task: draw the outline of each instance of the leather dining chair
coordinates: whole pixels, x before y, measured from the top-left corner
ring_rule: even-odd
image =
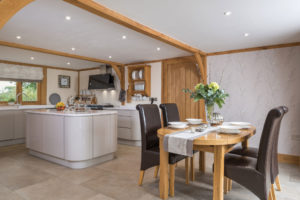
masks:
[[[140,175],[138,185],[142,185],[145,170],[150,168],[156,166],[155,175],[153,176],[157,177],[160,162],[160,158],[159,139],[157,135],[157,130],[161,128],[161,122],[159,110],[157,104],[140,104],[136,106],[139,113],[141,129],[142,144],[141,155],[141,160]],[[170,195],[174,197],[175,168],[175,164],[180,161],[186,158],[186,156],[170,153],[169,154],[169,160],[170,182]],[[189,168],[187,166],[186,170]]]
[[[258,197],[262,200],[275,200],[275,193],[274,188],[270,181],[271,177],[272,158],[274,154],[273,151],[273,147],[279,133],[278,129],[279,129],[281,121],[285,113],[284,109],[278,108],[273,108],[268,114],[263,129],[257,156],[256,158],[229,153],[225,154],[224,176],[228,178],[233,180],[242,185],[254,193]]]
[[[164,104],[160,104],[159,108],[160,107],[162,111],[163,123],[164,127],[167,127],[170,121],[171,122],[176,121],[180,121],[180,117],[177,105],[176,103],[166,103]],[[186,163],[185,164],[187,168],[189,160],[190,158],[190,165],[191,179],[193,182],[195,178],[194,167],[194,157],[192,157],[185,160]],[[189,183],[189,179],[187,177],[186,181],[187,185]],[[195,154],[198,151],[194,151]],[[186,173],[189,173],[187,169]],[[187,175],[188,177],[188,174]]]
[[[272,158],[271,169],[271,183],[274,184],[275,182],[277,189],[277,190],[281,191],[281,188],[279,180],[279,176],[278,157],[278,142],[280,130],[280,124],[279,124],[276,130],[276,137],[274,141],[273,148],[272,152],[273,152]],[[253,147],[249,147],[246,149],[241,148],[243,147],[237,147],[230,152],[229,153],[256,158],[258,157],[258,149]],[[285,106],[281,106],[277,108],[280,109],[283,114],[285,114],[288,112],[288,108]]]

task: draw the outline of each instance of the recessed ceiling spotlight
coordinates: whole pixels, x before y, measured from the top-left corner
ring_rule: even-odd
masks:
[[[244,33],[244,37],[248,37],[250,34],[248,33]]]
[[[73,51],[77,50],[73,47],[70,49]]]
[[[21,39],[21,36],[16,36],[16,37],[18,40]]]
[[[31,60],[34,60],[34,57],[30,57]]]
[[[113,58],[111,57],[113,56],[109,56],[109,59]]]
[[[229,16],[233,13],[231,11],[227,11],[225,12],[224,13],[225,16]]]
[[[67,62],[67,65],[71,65],[71,63],[69,62]]]
[[[127,38],[125,34],[124,36],[123,34],[122,39],[126,39]]]
[[[65,19],[69,21],[71,20],[71,16],[66,16]]]
[[[160,51],[160,47],[157,47],[157,51]]]

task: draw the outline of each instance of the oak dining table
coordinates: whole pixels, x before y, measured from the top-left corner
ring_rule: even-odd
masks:
[[[232,150],[235,145],[241,142],[244,149],[248,147],[248,139],[253,136],[256,132],[256,127],[252,126],[248,129],[242,129],[240,134],[227,134],[219,133],[215,131],[207,134],[198,138],[193,141],[193,149],[202,152],[210,152],[214,154],[214,162],[213,185],[213,200],[223,200],[224,190],[224,158],[226,153]],[[158,130],[158,136],[160,140],[160,180],[159,184],[160,196],[161,199],[167,199],[169,195],[169,184],[168,161],[169,153],[164,150],[163,140],[165,135],[180,131],[186,129],[173,129],[165,127]],[[174,191],[170,191],[170,196],[174,196]],[[206,159],[202,157],[201,159]]]

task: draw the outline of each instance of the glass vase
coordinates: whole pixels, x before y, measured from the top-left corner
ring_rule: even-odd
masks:
[[[214,104],[205,104],[206,108],[206,113],[207,119],[206,119],[209,125],[211,125],[214,111]]]

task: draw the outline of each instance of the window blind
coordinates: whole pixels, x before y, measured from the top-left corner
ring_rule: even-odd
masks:
[[[24,81],[42,81],[43,79],[43,69],[40,67],[32,67],[19,65],[13,64],[0,63],[0,79],[5,80]]]

